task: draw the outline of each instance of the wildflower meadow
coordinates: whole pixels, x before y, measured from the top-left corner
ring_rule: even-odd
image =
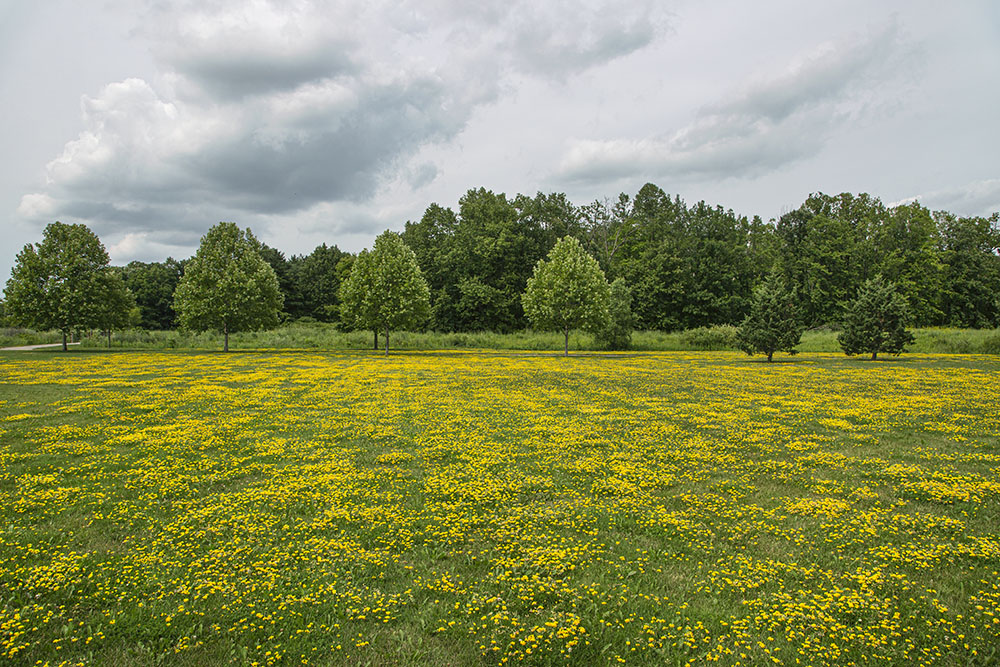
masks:
[[[651,665],[988,665],[1000,663],[1000,368],[997,356],[917,355],[877,362],[813,353],[769,365],[727,352],[550,355],[542,353],[412,352],[383,357],[367,352],[242,352],[0,353],[0,661],[11,664],[178,665],[387,665],[628,664]]]

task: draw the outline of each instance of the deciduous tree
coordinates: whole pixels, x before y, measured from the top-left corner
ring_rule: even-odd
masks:
[[[282,305],[282,295],[274,270],[260,255],[262,246],[249,229],[242,230],[233,222],[221,222],[211,228],[202,239],[197,253],[186,266],[174,295],[174,308],[183,327],[196,330],[218,330],[224,333],[224,351],[229,351],[229,334],[236,331],[261,329],[276,325]]]
[[[596,337],[597,346],[606,350],[627,350],[630,346],[633,327],[633,318],[631,310],[632,295],[629,287],[623,278],[618,278],[610,283],[609,317],[608,324],[597,332]]]
[[[70,331],[99,326],[102,314],[109,312],[101,304],[109,283],[109,257],[98,237],[86,225],[55,222],[44,228],[42,243],[26,245],[17,256],[16,263],[5,290],[7,316],[15,323],[39,329],[58,329],[62,334],[63,351],[67,349],[67,338]]]
[[[567,236],[557,242],[546,259],[539,260],[522,296],[524,312],[536,328],[544,330],[556,330],[564,333],[564,355],[568,355],[568,337],[571,329],[581,328],[595,333],[607,325],[609,318],[610,289],[604,274],[596,260],[587,254],[577,239]]]
[[[350,274],[341,287],[342,318],[357,327],[383,332],[385,339],[385,355],[389,353],[389,331],[418,327],[424,324],[430,313],[429,290],[413,252],[403,241],[399,234],[387,231],[377,237],[371,251],[363,250],[354,262]]]

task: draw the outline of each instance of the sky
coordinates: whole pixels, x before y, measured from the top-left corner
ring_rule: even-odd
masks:
[[[982,1],[867,0],[814,3],[789,0],[728,1],[404,0],[386,1],[234,0],[0,0],[0,275],[9,276],[17,252],[54,221],[86,224],[103,240],[113,264],[190,257],[212,224],[232,220],[288,255],[308,253],[322,242],[353,251],[369,247],[377,234],[418,219],[431,202],[455,208],[466,190],[482,187],[509,195],[563,192],[577,205],[636,192],[649,181],[692,204],[701,200],[768,221],[798,207],[810,193],[867,192],[890,204],[916,199],[930,209],[985,216],[1000,208],[1000,2]]]

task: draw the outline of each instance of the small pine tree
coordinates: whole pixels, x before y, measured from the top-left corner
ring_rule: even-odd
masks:
[[[737,332],[737,342],[740,348],[749,355],[760,353],[766,354],[768,363],[772,361],[774,352],[781,350],[795,355],[795,347],[800,341],[802,328],[798,321],[798,315],[793,293],[787,289],[782,279],[776,274],[772,274],[754,291],[750,312],[744,320]]]
[[[627,350],[631,344],[631,335],[633,327],[633,318],[631,309],[632,297],[631,290],[623,278],[618,278],[610,284],[609,321],[608,325],[596,333],[595,338],[598,347],[605,350]]]
[[[844,330],[838,337],[838,341],[847,355],[870,353],[872,360],[876,360],[879,352],[886,352],[897,356],[905,350],[905,346],[914,342],[914,335],[904,327],[908,317],[907,301],[899,294],[894,285],[877,276],[863,284],[856,299],[848,309],[843,324]]]

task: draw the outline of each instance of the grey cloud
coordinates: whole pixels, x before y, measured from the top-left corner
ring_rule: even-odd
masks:
[[[513,28],[514,61],[518,68],[530,72],[538,72],[549,76],[560,77],[590,68],[629,54],[650,44],[663,27],[654,6],[638,3],[625,7],[617,4],[599,6],[592,11],[580,11],[577,3],[553,2],[534,6],[540,9],[517,14]],[[544,19],[539,21],[538,11],[542,12]]]
[[[417,190],[433,182],[439,173],[439,169],[433,164],[429,163],[423,163],[408,170],[406,177],[407,182],[412,190]]]
[[[757,82],[733,98],[703,108],[692,123],[672,135],[635,140],[577,141],[569,147],[558,168],[558,178],[566,182],[592,183],[632,176],[683,178],[748,178],[779,169],[820,152],[834,129],[844,121],[861,115],[877,85],[879,95],[899,77],[900,70],[896,65],[912,51],[900,42],[894,25],[865,39],[854,39],[826,47],[780,76]]]
[[[219,219],[260,220],[306,212],[323,203],[368,202],[386,183],[399,182],[418,189],[438,177],[434,165],[407,163],[424,145],[446,143],[460,134],[477,108],[497,100],[511,71],[561,78],[635,51],[652,41],[661,25],[655,3],[645,1],[625,10],[609,2],[555,5],[447,2],[263,2],[246,4],[225,1],[151,4],[141,29],[165,71],[161,79],[148,81],[136,78],[110,84],[98,94],[83,99],[83,130],[48,166],[48,186],[22,199],[21,215],[41,220],[54,214],[88,222],[97,230],[148,244],[152,234],[168,234],[155,242],[181,245]]]
[[[202,57],[187,55],[175,61],[179,71],[196,84],[199,89],[221,98],[237,98],[251,95],[290,90],[314,80],[353,74],[357,69],[344,52],[334,47],[312,52],[282,57],[273,54],[256,52],[247,54],[220,53]]]
[[[970,182],[962,186],[929,192],[890,204],[895,205],[916,201],[933,210],[946,210],[963,216],[988,216],[1000,211],[1000,178]]]
[[[379,174],[396,159],[411,153],[424,142],[445,139],[456,134],[465,119],[452,117],[442,110],[448,99],[447,92],[438,81],[424,79],[374,87],[358,91],[356,106],[340,117],[329,119],[328,125],[316,124],[303,134],[292,133],[285,137],[263,142],[243,135],[192,156],[190,162],[193,169],[210,188],[224,196],[234,207],[271,213],[282,213],[306,208],[320,201],[360,201],[371,197],[379,183]]]

